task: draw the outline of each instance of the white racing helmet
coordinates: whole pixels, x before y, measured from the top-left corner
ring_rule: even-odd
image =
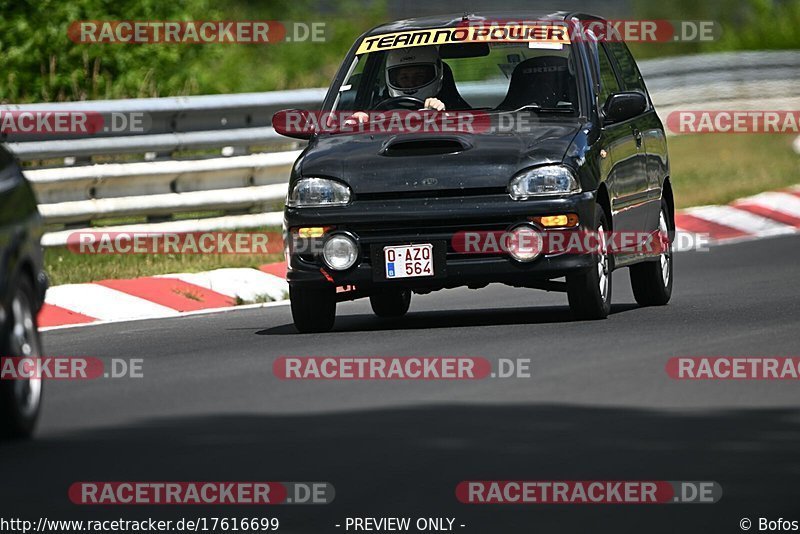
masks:
[[[409,96],[423,100],[437,96],[441,90],[444,72],[440,55],[436,46],[424,46],[399,49],[389,51],[386,60],[386,83],[391,97]]]

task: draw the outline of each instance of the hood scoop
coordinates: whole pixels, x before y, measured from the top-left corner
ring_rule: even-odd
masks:
[[[380,154],[384,156],[393,157],[422,156],[434,155],[453,154],[468,150],[473,147],[463,139],[455,138],[429,137],[424,138],[402,139],[393,139],[387,142]]]

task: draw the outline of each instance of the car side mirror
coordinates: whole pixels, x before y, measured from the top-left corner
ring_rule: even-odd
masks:
[[[632,91],[630,92],[622,92],[611,94],[606,101],[603,110],[604,116],[606,121],[612,123],[622,122],[628,120],[644,113],[647,108],[647,99],[643,93]]]
[[[272,118],[272,125],[276,132],[281,135],[297,139],[308,140],[316,133],[316,128],[313,113],[307,110],[293,109],[277,111]]]

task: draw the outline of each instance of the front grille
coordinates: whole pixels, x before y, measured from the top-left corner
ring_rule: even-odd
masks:
[[[426,198],[435,199],[443,198],[464,197],[500,195],[507,195],[506,187],[486,187],[482,188],[467,188],[432,190],[421,190],[397,192],[384,192],[360,193],[356,195],[356,200],[361,201],[370,201],[399,200],[412,198],[417,199],[422,199]]]
[[[364,227],[352,226],[347,228],[358,236],[361,249],[362,262],[370,263],[370,249],[372,245],[384,246],[418,242],[443,241],[447,243],[447,259],[472,259],[495,256],[497,254],[467,254],[454,250],[452,246],[452,238],[456,233],[466,231],[504,231],[513,225],[516,221],[500,221],[488,222],[484,220],[480,222],[467,220],[458,224],[437,225],[423,221],[413,225],[407,225],[401,226],[396,223],[388,223]]]

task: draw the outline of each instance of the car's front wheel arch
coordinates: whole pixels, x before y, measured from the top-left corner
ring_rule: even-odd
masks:
[[[601,183],[598,188],[596,197],[597,205],[604,210],[606,217],[606,221],[609,227],[608,230],[612,231],[614,227],[610,196],[607,187],[605,183]]]

